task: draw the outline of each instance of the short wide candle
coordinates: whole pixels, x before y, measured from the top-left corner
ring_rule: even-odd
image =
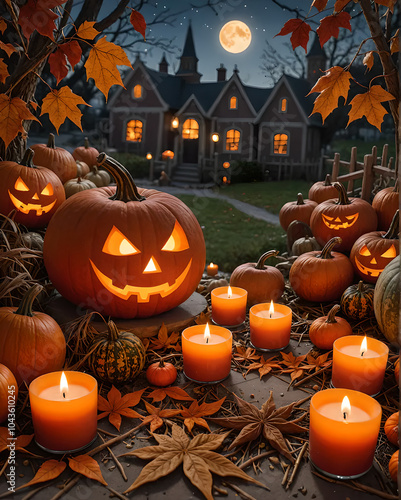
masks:
[[[205,336],[205,325],[197,325],[186,328],[182,333],[182,350],[185,375],[192,380],[202,383],[208,383],[221,381],[229,375],[231,367],[232,341],[232,334],[228,329],[214,325],[208,325],[210,332],[210,336],[207,342]]]
[[[207,275],[210,276],[214,276],[218,274],[218,269],[219,271],[218,265],[214,264],[211,262],[207,267]]]
[[[228,326],[233,326],[241,324],[245,321],[247,300],[247,291],[238,287],[225,286],[216,288],[211,291],[211,295],[212,317],[213,321],[219,325]]]
[[[285,348],[289,344],[291,331],[292,315],[292,311],[289,307],[282,304],[270,303],[261,303],[251,307],[249,312],[250,332],[251,343],[255,348],[263,350],[277,350]]]
[[[366,338],[367,346],[365,352],[361,356],[361,346],[365,336],[350,335],[338,339],[334,342],[333,347],[332,384],[335,388],[345,388],[357,390],[373,396],[379,393],[381,389],[385,373],[389,349],[383,342],[373,338]]]
[[[68,389],[64,391],[65,398],[60,388],[60,381],[63,371],[49,373],[41,376],[32,381],[29,387],[29,396],[36,443],[50,452],[61,453],[69,451],[76,451],[83,448],[92,442],[96,436],[97,430],[97,380],[89,375],[81,372],[69,371],[64,372],[68,383]]]
[[[327,475],[338,478],[354,478],[362,475],[369,470],[372,465],[378,437],[382,412],[381,405],[371,397],[361,392],[347,389],[328,389],[317,392],[311,399],[310,409],[309,444],[309,453],[312,463],[320,470]],[[342,408],[342,403],[346,395],[349,399],[350,410],[345,416]]]

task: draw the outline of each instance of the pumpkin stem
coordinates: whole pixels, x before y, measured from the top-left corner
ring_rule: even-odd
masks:
[[[84,145],[85,149],[88,149],[89,147],[89,142],[88,137],[85,137],[84,141]]]
[[[325,179],[324,186],[329,186],[333,185],[331,183],[331,178],[330,174],[327,174]]]
[[[108,340],[111,342],[116,342],[118,339],[120,335],[119,336],[119,331],[115,323],[111,320],[109,320],[107,324],[108,328]]]
[[[159,367],[163,368],[165,366],[165,362],[163,358],[161,358],[159,362]]]
[[[48,140],[47,147],[54,149],[55,149],[55,137],[53,133],[50,133],[49,136]]]
[[[323,248],[321,252],[321,253],[316,256],[317,258],[326,259],[330,259],[334,257],[331,254],[331,252],[336,245],[341,243],[342,239],[339,237],[334,237],[328,241]]]
[[[302,193],[298,193],[297,198],[297,203],[295,204],[299,205],[303,205],[305,204],[304,202]]]
[[[347,192],[343,184],[339,183],[340,182],[336,182],[332,185],[339,191],[339,198],[337,202],[335,203],[338,205],[346,205],[351,204],[348,197]]]
[[[259,259],[255,267],[255,269],[261,270],[264,269],[264,264],[267,258],[271,257],[272,256],[276,256],[280,253],[278,252],[280,251],[272,250],[263,254]]]
[[[399,227],[399,210],[398,208],[394,215],[391,223],[389,228],[387,232],[383,237],[383,238],[388,239],[398,239]]]
[[[33,163],[32,161],[35,153],[34,152],[31,148],[27,148],[21,161],[20,164],[21,165],[33,168],[37,168]]]
[[[33,317],[33,312],[32,308],[33,302],[39,293],[43,290],[43,286],[39,284],[35,284],[29,289],[27,291],[24,295],[17,309],[14,313],[20,315]]]
[[[357,289],[359,294],[363,294],[364,284],[363,280],[360,280],[358,284],[358,288]]]
[[[116,192],[110,199],[113,200],[117,200],[125,202],[134,201],[144,201],[146,198],[139,194],[138,190],[131,175],[127,169],[115,159],[102,152],[97,158],[98,165],[104,167],[113,177],[117,185]]]
[[[339,304],[335,304],[329,312],[326,319],[325,323],[337,323],[336,319],[335,318],[335,314],[340,310],[340,306]]]

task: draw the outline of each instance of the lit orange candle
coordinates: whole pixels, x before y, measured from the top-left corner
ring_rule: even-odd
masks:
[[[247,291],[238,287],[216,287],[211,293],[212,317],[213,321],[219,325],[230,326],[239,325],[245,321],[246,313]]]
[[[292,311],[289,307],[282,304],[274,304],[272,300],[270,303],[263,303],[252,306],[249,311],[250,331],[250,337],[252,345],[256,348],[262,350],[279,350],[284,348],[289,344],[291,331]]]
[[[232,334],[228,329],[218,326],[205,324],[207,325],[196,325],[185,329],[182,333],[182,350],[184,366],[184,373],[188,378],[197,382],[206,383],[217,382],[223,380],[229,375],[231,367],[232,341]]]
[[[209,276],[213,276],[217,275],[218,271],[218,265],[214,264],[212,261],[207,267],[207,275]]]
[[[377,395],[380,391],[382,386],[386,368],[389,349],[384,343],[376,339],[353,335],[339,338],[334,342],[333,347],[332,383],[335,388],[346,388],[360,391],[372,396]]]
[[[370,396],[360,392],[347,389],[328,389],[315,393],[311,399],[310,407],[309,450],[310,458],[315,467],[327,475],[338,478],[353,478],[361,476],[369,470],[372,465],[379,432],[382,410],[380,404]]]
[[[95,439],[97,431],[97,380],[90,375],[80,372],[69,371],[65,372],[53,372],[40,376],[32,381],[29,387],[30,404],[36,443],[44,449],[57,453],[63,453],[69,451],[74,451],[84,448]]]

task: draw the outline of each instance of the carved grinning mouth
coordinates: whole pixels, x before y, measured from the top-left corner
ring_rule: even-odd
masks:
[[[118,287],[113,284],[111,279],[100,271],[92,261],[90,260],[93,269],[98,279],[107,290],[120,298],[127,301],[133,294],[137,296],[138,303],[148,302],[149,296],[158,294],[162,297],[169,295],[175,291],[184,281],[191,267],[192,259],[190,259],[189,263],[181,274],[177,278],[171,287],[167,282],[151,287],[145,287],[129,285],[128,284],[123,288]]]
[[[361,264],[355,256],[355,262],[357,266],[358,269],[364,274],[368,276],[377,277],[378,277],[383,270],[384,269],[374,269],[366,267]]]
[[[322,214],[322,219],[324,223],[328,228],[336,230],[348,228],[352,226],[357,220],[359,216],[359,212],[350,216],[348,216],[344,217],[349,220],[346,222],[342,222],[340,218],[336,218],[327,216],[324,214]]]
[[[14,197],[8,189],[9,196],[12,202],[16,208],[24,214],[28,214],[32,210],[36,210],[36,215],[39,216],[50,211],[56,203],[55,199],[51,204],[43,206],[39,204],[34,204],[30,203],[26,204],[19,200],[15,196]]]

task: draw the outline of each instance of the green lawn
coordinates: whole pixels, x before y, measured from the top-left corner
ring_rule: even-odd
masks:
[[[357,161],[363,162],[365,154],[372,154],[372,148],[375,144],[377,147],[377,153],[378,157],[381,157],[384,144],[389,144],[389,149],[388,158],[392,157],[395,158],[395,144],[394,140],[381,140],[372,142],[368,142],[361,140],[350,140],[340,139],[331,142],[331,158],[334,158],[334,153],[340,153],[340,159],[346,161],[350,161],[351,150],[353,146],[357,146]],[[394,162],[393,167],[394,169]]]
[[[285,232],[278,226],[274,226],[248,216],[237,210],[229,204],[220,200],[189,195],[179,195],[178,197],[193,211],[203,229],[206,245],[207,263],[212,262],[216,263],[222,271],[231,272],[239,265],[246,262],[256,262],[262,253],[274,249],[284,252],[286,248]],[[270,265],[276,264],[275,259],[271,259]]]
[[[219,189],[221,193],[228,196],[265,209],[270,212],[278,214],[282,206],[289,201],[295,201],[299,192],[303,194],[304,198],[307,198],[309,189],[312,183],[304,180],[287,180],[283,181],[261,182],[232,184]]]

